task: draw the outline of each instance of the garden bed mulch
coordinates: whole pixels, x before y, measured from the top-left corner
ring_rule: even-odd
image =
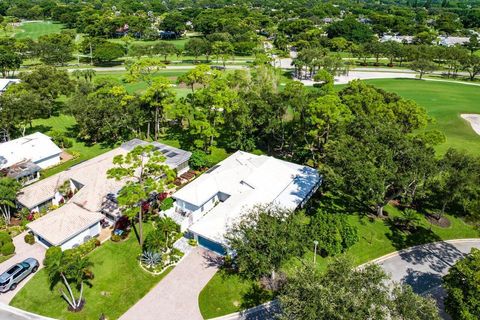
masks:
[[[428,214],[425,216],[428,222],[432,224],[443,228],[447,228],[451,226],[451,223],[449,219],[443,216],[438,219],[437,218],[437,217],[433,215]]]

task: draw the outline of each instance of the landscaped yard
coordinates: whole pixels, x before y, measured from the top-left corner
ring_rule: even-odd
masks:
[[[160,275],[155,276],[142,270],[138,263],[137,257],[140,252],[140,248],[133,231],[126,242],[115,243],[110,240],[88,255],[90,261],[94,263],[93,272],[95,277],[92,282],[92,287],[85,286],[84,293],[86,304],[83,310],[78,313],[67,312],[67,304],[61,297],[57,288],[50,290],[45,269],[40,270],[13,299],[11,305],[25,310],[59,319],[98,319],[102,313],[109,319],[115,319],[119,317],[140,299],[169,272],[171,268]]]
[[[19,27],[15,31],[15,38],[21,39],[24,38],[31,38],[35,40],[41,36],[53,33],[59,33],[63,27],[63,25],[58,23],[54,23],[49,21],[35,21],[33,22],[25,22]]]
[[[37,119],[33,121],[33,126],[30,132],[35,132],[39,131],[48,135],[49,131],[55,130],[58,131],[65,132],[69,139],[73,142],[73,146],[66,151],[74,154],[78,154],[78,157],[49,169],[42,171],[42,176],[47,177],[65,170],[71,166],[86,160],[90,159],[111,149],[111,147],[100,144],[91,145],[87,145],[83,142],[79,141],[74,138],[75,134],[75,126],[76,122],[73,116],[61,114],[56,116],[53,116],[47,119]]]
[[[464,150],[480,156],[480,136],[475,133],[468,122],[459,117],[461,113],[476,113],[480,114],[480,87],[468,85],[444,82],[424,81],[409,79],[378,79],[376,80],[368,80],[367,83],[371,84],[390,92],[395,92],[405,98],[414,100],[421,106],[425,108],[434,121],[429,127],[433,129],[437,129],[441,131],[447,136],[447,142],[437,147],[438,153],[443,153],[450,147]],[[344,86],[337,86],[340,88]]]
[[[448,216],[452,226],[448,228],[443,228],[430,224],[423,216],[418,225],[418,232],[411,234],[393,233],[386,220],[373,219],[351,214],[348,218],[351,224],[357,226],[360,240],[345,253],[352,257],[357,265],[364,263],[397,250],[419,244],[450,239],[479,237],[478,231],[458,218]],[[260,295],[258,290],[254,290],[255,282],[242,280],[238,276],[219,271],[210,281],[200,294],[199,299],[199,306],[204,318],[211,318],[242,310],[242,306],[255,306],[254,298],[257,304],[268,300],[268,296]],[[293,259],[283,268],[286,273],[294,272],[294,268],[304,261],[313,261],[313,253],[310,249],[302,259]],[[317,266],[320,270],[324,270],[330,258],[323,258],[317,255]],[[395,208],[388,206],[386,210],[391,218],[401,213]],[[314,243],[306,244],[311,250]]]

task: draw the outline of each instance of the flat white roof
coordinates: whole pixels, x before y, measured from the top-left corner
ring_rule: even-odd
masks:
[[[35,163],[41,160],[61,154],[61,150],[47,135],[37,132],[14,140],[8,141],[0,144],[0,169],[7,168],[22,161],[29,160]]]
[[[240,218],[245,211],[256,205],[275,205],[288,209],[295,209],[310,195],[312,190],[319,185],[321,178],[317,170],[304,166],[262,155],[256,155],[240,151],[238,151],[221,162],[174,194],[172,198],[200,206],[220,192],[231,196],[225,201],[220,203],[207,213],[189,228],[190,231],[214,241],[224,244],[224,236],[229,227]]]
[[[0,79],[0,92],[2,92],[6,90],[11,84],[15,84],[20,82],[20,79],[7,79],[4,78]]]

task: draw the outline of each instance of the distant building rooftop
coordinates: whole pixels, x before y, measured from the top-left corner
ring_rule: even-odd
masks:
[[[0,144],[0,170],[22,162],[29,161],[36,163],[44,159],[60,155],[61,150],[47,135],[37,132],[14,140],[8,141]],[[42,167],[41,163],[39,166]]]

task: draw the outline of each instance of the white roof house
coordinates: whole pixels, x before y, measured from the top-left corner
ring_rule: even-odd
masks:
[[[445,36],[440,36],[439,39],[439,45],[449,47],[457,45],[463,45],[469,42],[470,38],[468,37],[463,37]]]
[[[182,213],[187,217],[186,224],[182,224],[183,228],[187,227],[190,232],[194,234],[200,244],[213,250],[218,249],[218,245],[225,246],[224,235],[230,226],[241,217],[246,210],[256,205],[274,205],[292,210],[302,206],[316,190],[320,184],[321,178],[317,170],[304,166],[262,155],[256,155],[240,151],[238,151],[231,156],[214,166],[195,180],[178,191],[172,196],[176,201],[175,205],[177,211]]]
[[[60,156],[61,150],[47,135],[38,132],[13,140],[8,141],[0,144],[0,169],[6,168],[18,163],[25,161],[30,161],[36,164],[43,169],[60,162]]]
[[[413,41],[414,37],[412,36],[393,35],[391,35],[385,34],[378,40],[381,42],[393,41],[393,42],[410,44],[414,42]]]
[[[38,211],[42,208],[52,204],[58,205],[63,198],[57,191],[65,182],[69,182],[71,190],[77,192],[65,204],[30,223],[26,225],[35,235],[38,241],[48,247],[52,245],[60,246],[64,249],[68,249],[80,244],[86,240],[99,234],[100,230],[99,222],[107,217],[102,212],[106,194],[118,192],[126,182],[107,178],[107,170],[114,167],[113,158],[118,155],[126,154],[136,146],[147,142],[134,139],[117,148],[91,159],[76,165],[62,172],[23,188],[17,198],[19,204],[33,211]],[[183,151],[184,162],[173,164],[166,163],[173,169],[188,167],[188,163],[191,153],[176,148],[178,155]]]
[[[7,79],[4,78],[0,79],[0,94],[7,90],[7,89],[10,85],[15,84],[20,82],[20,79]]]
[[[10,141],[0,143],[0,174],[6,176],[16,179],[24,184],[31,183],[39,178],[39,173],[42,169],[59,164],[62,161],[60,156],[62,151],[49,137],[39,132]]]

